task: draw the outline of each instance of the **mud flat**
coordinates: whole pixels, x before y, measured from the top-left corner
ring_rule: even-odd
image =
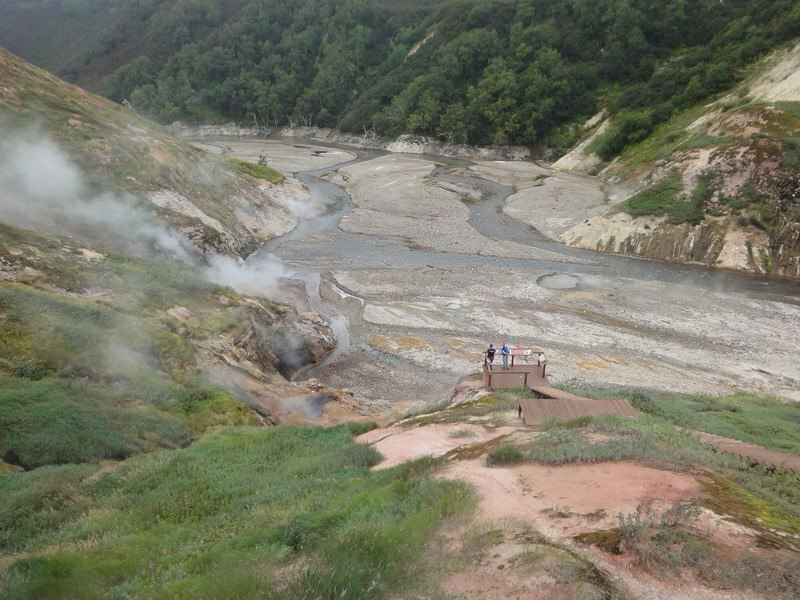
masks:
[[[514,193],[510,195],[502,208],[504,213],[517,220],[536,229],[552,239],[558,240],[566,231],[592,217],[607,211],[609,207],[623,200],[630,194],[629,190],[603,183],[595,178],[580,174],[560,171],[529,162],[491,161],[482,161],[470,167],[469,171],[475,175],[513,187]]]
[[[226,155],[257,163],[260,157],[264,157],[268,166],[285,174],[291,174],[302,171],[310,171],[325,168],[351,160],[356,157],[355,153],[347,150],[316,145],[311,143],[260,139],[255,140],[222,138],[205,138],[191,142],[196,146],[215,154]]]
[[[431,177],[436,165],[430,161],[401,155],[391,155],[339,169],[340,176],[331,180],[345,187],[351,197],[355,207],[341,222],[340,227],[343,231],[368,235],[381,235],[402,237],[411,248],[441,252],[565,262],[580,262],[576,258],[550,251],[505,240],[495,240],[482,235],[468,224],[470,213],[467,203],[479,201],[482,191],[466,184],[461,186],[440,183]]]
[[[488,203],[500,193],[530,189],[531,199],[545,187],[536,183],[548,169],[529,163],[497,161],[474,165],[421,156],[362,156],[353,163],[348,152],[336,172],[336,164],[300,175],[313,196],[339,195],[320,225],[274,240],[269,248],[291,269],[322,274],[318,290],[329,314],[338,314],[349,330],[349,348],[313,374],[325,383],[371,398],[386,413],[399,414],[416,404],[445,400],[457,378],[480,369],[480,351],[488,342],[543,346],[549,353],[551,380],[556,384],[605,387],[626,386],[679,392],[722,394],[742,389],[800,400],[800,370],[796,358],[800,327],[800,286],[792,283],[700,267],[646,261],[566,247],[503,215]],[[558,188],[568,174],[546,178],[573,209],[564,211],[571,220],[583,219],[607,193],[599,181],[580,175],[581,195],[569,186]],[[275,157],[285,155],[284,170],[315,164],[307,149],[279,140],[256,140],[232,153],[257,157],[262,143]],[[550,221],[531,208],[530,223],[539,231],[554,233],[569,224]]]

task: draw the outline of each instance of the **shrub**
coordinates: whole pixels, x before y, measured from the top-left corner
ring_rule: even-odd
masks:
[[[605,161],[611,160],[621,152],[628,145],[644,139],[653,131],[654,125],[653,114],[648,110],[630,110],[620,112],[616,117],[613,127],[605,134],[599,138],[597,150],[598,155]]]
[[[229,163],[239,171],[257,179],[262,179],[274,184],[282,184],[285,180],[285,176],[277,171],[263,164],[248,161],[240,159],[227,159]]]
[[[702,220],[705,204],[710,198],[713,192],[709,182],[702,177],[688,199],[682,197],[683,186],[680,172],[674,167],[666,176],[618,205],[618,209],[633,216],[656,215],[666,215],[671,223],[678,224],[686,222],[697,223]]]
[[[519,463],[523,461],[525,457],[520,449],[516,446],[508,444],[490,450],[487,455],[486,462],[487,466],[495,466]]]
[[[363,434],[378,428],[380,426],[376,423],[371,421],[367,422],[361,422],[351,421],[343,424],[342,427],[350,433],[353,437],[357,437]]]

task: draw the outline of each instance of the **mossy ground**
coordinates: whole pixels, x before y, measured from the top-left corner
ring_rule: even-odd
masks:
[[[766,544],[782,547],[788,546],[800,552],[800,519],[797,512],[786,511],[728,478],[718,475],[711,475],[704,482],[705,497],[704,504],[716,512],[730,516],[736,521],[761,532],[762,539]]]
[[[400,424],[405,427],[438,423],[477,422],[482,422],[489,425],[498,424],[502,419],[501,413],[516,409],[518,396],[516,394],[498,391],[494,391],[490,393],[480,393],[474,397],[455,404],[446,403],[424,408],[419,412],[406,415]]]
[[[282,184],[285,180],[285,176],[271,168],[265,165],[239,159],[228,159],[231,164],[239,171],[248,175],[254,178],[264,180],[274,184]]]

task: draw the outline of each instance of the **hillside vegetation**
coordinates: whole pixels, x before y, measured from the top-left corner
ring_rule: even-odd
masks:
[[[5,51],[0,51],[0,122],[4,135],[0,143],[0,362],[0,458],[3,468],[33,469],[44,465],[118,460],[158,448],[176,448],[191,442],[212,426],[257,424],[271,419],[270,409],[242,394],[235,377],[237,360],[247,360],[252,372],[263,372],[262,388],[273,395],[291,371],[324,355],[333,343],[326,327],[303,321],[290,309],[247,297],[217,283],[219,271],[240,269],[235,261],[213,251],[243,254],[271,233],[252,225],[274,218],[291,226],[287,213],[269,197],[284,179],[266,168],[246,175],[232,162],[211,157],[173,139],[158,126],[121,107],[61,81]],[[176,199],[172,204],[149,202],[160,197]],[[249,279],[260,282],[257,270],[246,273]],[[292,349],[293,354],[272,349],[273,345]],[[232,367],[226,367],[218,357],[224,353]],[[271,389],[265,385],[268,376],[276,379]],[[242,402],[251,401],[258,414]]]
[[[101,192],[107,190],[132,194],[143,207],[163,218],[192,241],[199,250],[213,250],[245,256],[266,240],[291,229],[297,221],[277,200],[283,192],[276,186],[284,180],[274,173],[242,173],[239,167],[221,158],[212,156],[179,141],[153,122],[121,106],[66,83],[0,48],[0,124],[6,145],[16,145],[18,140],[46,138],[54,143],[80,171],[89,191]],[[263,177],[271,177],[276,184],[266,184]]]
[[[732,93],[716,101],[682,111],[658,126],[650,136],[630,145],[612,162],[602,162],[604,136],[595,136],[586,149],[598,153],[586,161],[605,179],[624,182],[637,192],[604,215],[593,218],[565,233],[564,240],[569,243],[609,251],[637,254],[658,259],[701,262],[706,264],[796,277],[800,276],[800,180],[798,176],[798,141],[800,134],[800,92],[783,89],[790,83],[784,65],[800,59],[800,44],[758,64],[759,69]],[[771,81],[771,86],[757,84],[763,76]],[[771,100],[773,89],[779,99]]]
[[[373,474],[368,468],[381,460],[380,453],[368,446],[355,444],[346,429],[240,428],[220,429],[184,451],[153,454],[106,466],[82,465],[48,468],[0,478],[0,549],[14,564],[0,575],[0,593],[6,598],[124,597],[133,598],[383,598],[420,587],[429,568],[422,559],[423,545],[442,520],[467,512],[474,505],[466,484],[435,479],[428,473],[435,463],[424,461]]]
[[[439,136],[456,142],[534,145],[543,141],[566,150],[574,140],[570,125],[606,106],[620,118],[603,142],[601,153],[607,159],[645,136],[672,115],[733,86],[755,59],[796,36],[800,28],[800,8],[792,0],[674,1],[432,0],[420,2],[373,0],[210,1],[204,0],[109,2],[94,0],[12,0],[0,6],[0,42],[23,56],[119,101],[127,99],[139,110],[165,121],[233,119],[269,125],[294,124],[332,126],[359,132],[366,128],[391,137],[405,132]],[[56,44],[68,51],[48,52]]]

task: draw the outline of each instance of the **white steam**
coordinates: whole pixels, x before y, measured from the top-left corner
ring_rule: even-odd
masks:
[[[94,230],[105,238],[125,240],[131,251],[140,251],[146,248],[155,248],[184,261],[189,261],[188,241],[168,229],[158,221],[131,196],[103,192],[98,194],[91,191],[80,171],[54,143],[45,138],[34,139],[28,135],[8,137],[0,141],[0,218],[4,222],[26,228],[70,234],[80,231]]]
[[[58,146],[41,134],[30,132],[6,136],[0,142],[0,221],[28,229],[88,238],[134,254],[162,253],[198,269],[211,281],[246,293],[267,295],[276,290],[287,272],[274,256],[268,255],[251,264],[215,253],[207,255],[203,261],[186,236],[162,223],[134,197],[128,194],[93,191],[80,170]]]
[[[276,201],[290,211],[296,217],[301,220],[312,218],[323,214],[326,207],[320,203],[316,203],[310,199],[302,199],[296,198],[287,194],[279,195]]]
[[[245,263],[224,255],[215,254],[209,256],[203,270],[208,280],[219,285],[227,286],[243,293],[265,295],[274,292],[281,280],[290,274],[274,255],[261,256],[254,262]]]

